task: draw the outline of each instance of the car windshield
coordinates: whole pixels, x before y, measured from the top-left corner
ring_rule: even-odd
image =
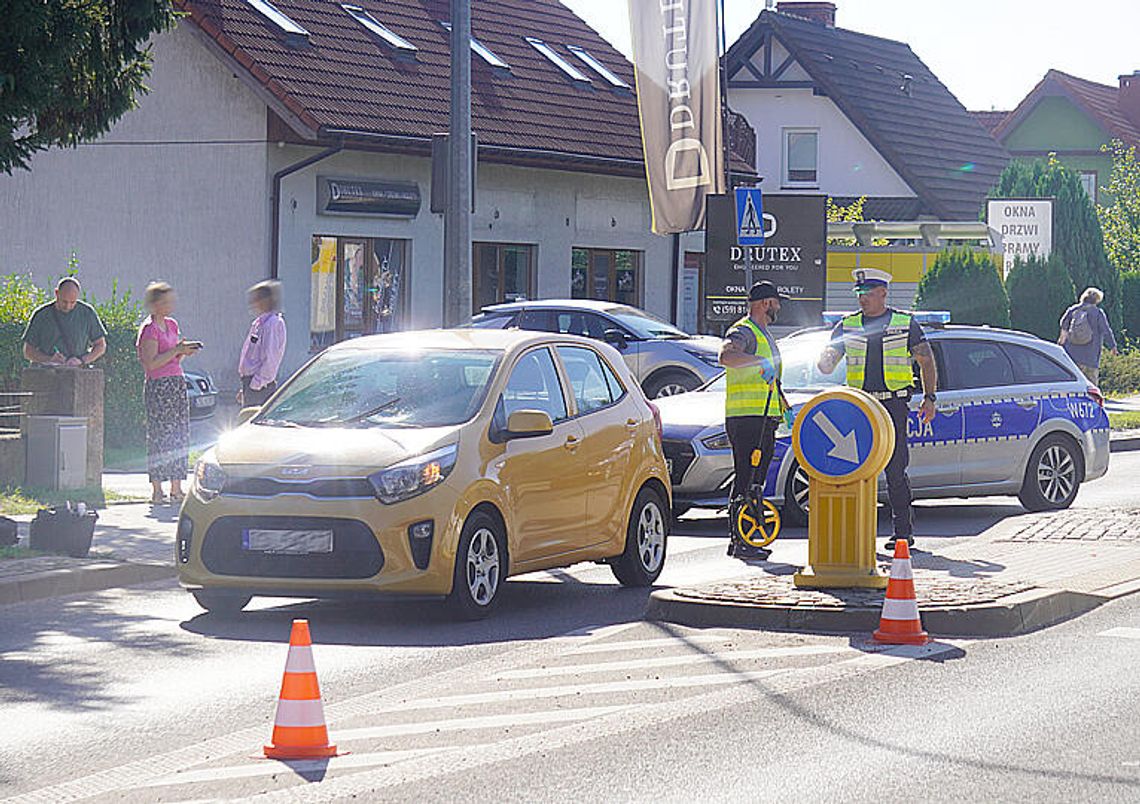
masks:
[[[841,359],[835,369],[829,374],[824,374],[817,368],[817,362],[830,337],[829,331],[815,331],[787,337],[778,341],[783,363],[782,378],[782,385],[785,390],[816,390],[843,384],[845,377],[845,360]],[[714,392],[725,392],[725,376],[722,374],[705,386],[704,390]]]
[[[362,348],[330,350],[316,359],[285,387],[277,399],[254,419],[254,423],[279,426],[434,427],[459,424],[471,418],[482,403],[501,352],[479,350],[407,350]]]
[[[636,338],[649,340],[660,339],[688,339],[690,335],[670,324],[644,311],[629,306],[619,306],[605,309],[606,313],[632,332]]]

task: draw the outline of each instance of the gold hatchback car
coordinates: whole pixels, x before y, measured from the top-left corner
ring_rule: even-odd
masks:
[[[607,345],[573,336],[531,332],[468,329],[412,332],[362,338],[330,347],[293,376],[269,401],[201,458],[178,524],[175,553],[181,582],[207,611],[238,611],[254,596],[329,597],[373,592],[447,596],[462,617],[482,617],[494,607],[507,576],[588,561],[606,561],[622,585],[650,586],[663,570],[670,517],[670,490],[656,409],[646,400],[618,353]]]

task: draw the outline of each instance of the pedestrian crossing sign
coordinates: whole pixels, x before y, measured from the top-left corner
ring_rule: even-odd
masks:
[[[764,243],[764,230],[762,196],[760,188],[756,187],[736,187],[735,192],[735,200],[737,224],[737,244],[743,246],[760,245]]]

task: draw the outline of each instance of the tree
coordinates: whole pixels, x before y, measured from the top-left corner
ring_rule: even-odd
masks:
[[[169,28],[175,23],[170,0],[4,0],[0,32],[0,169],[9,174],[16,168],[28,169],[32,154],[53,146],[73,146],[106,133],[117,119],[134,107],[136,95],[145,91],[143,81],[151,69],[149,39],[155,33]]]
[[[1134,344],[1140,343],[1140,271],[1131,271],[1122,274],[1122,296],[1123,318],[1125,336]]]
[[[1031,257],[1027,260],[1017,259],[1006,281],[1006,289],[1009,297],[1011,326],[1016,329],[1032,333],[1044,339],[1053,340],[1058,336],[1059,321],[1064,312],[1074,301],[1076,292],[1068,271],[1059,255],[1055,253],[1048,258]]]
[[[959,247],[942,251],[919,283],[915,304],[918,310],[948,310],[951,314],[951,321],[955,323],[1009,327],[1010,323],[1010,302],[996,267],[988,252],[964,247]]]
[[[1119,329],[1121,322],[1120,276],[1118,271],[1109,261],[1105,252],[1104,237],[1093,203],[1082,187],[1078,176],[1058,161],[1053,153],[1048,159],[1031,161],[1015,160],[1006,167],[989,196],[1001,198],[1053,198],[1052,252],[1058,255],[1068,269],[1073,283],[1078,293],[1087,287],[1098,287],[1105,293],[1104,308],[1112,325]]]
[[[1113,165],[1106,191],[1114,197],[1114,203],[1108,207],[1098,205],[1097,210],[1100,223],[1103,230],[1105,249],[1109,260],[1120,271],[1140,271],[1140,162],[1137,162],[1136,146],[1127,147],[1119,140],[1113,140],[1110,145],[1102,146],[1102,151],[1112,151]]]

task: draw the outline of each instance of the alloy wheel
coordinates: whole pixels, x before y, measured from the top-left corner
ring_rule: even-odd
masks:
[[[1058,445],[1051,445],[1043,452],[1039,461],[1037,471],[1038,486],[1043,497],[1053,504],[1061,504],[1071,493],[1076,483],[1076,465],[1069,451]]]
[[[686,393],[689,389],[682,384],[678,383],[668,383],[660,387],[656,396],[659,398],[667,397],[679,394]]]
[[[794,502],[803,512],[807,513],[809,509],[809,502],[810,482],[806,473],[802,467],[796,464],[791,485],[791,489],[794,497]]]
[[[647,503],[642,507],[637,526],[637,535],[638,553],[641,564],[647,572],[652,573],[656,571],[663,560],[666,536],[665,522],[660,508],[656,501]]]
[[[466,572],[468,586],[472,600],[481,605],[487,605],[495,596],[500,579],[500,561],[498,544],[493,533],[488,528],[479,528],[472,537],[467,551]]]

